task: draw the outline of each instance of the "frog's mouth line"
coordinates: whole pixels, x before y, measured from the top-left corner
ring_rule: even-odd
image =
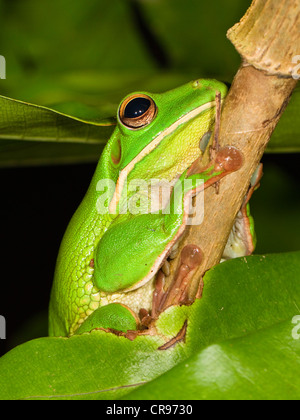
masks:
[[[173,124],[166,129],[155,138],[121,171],[117,182],[114,194],[109,206],[109,212],[113,214],[116,212],[117,206],[120,200],[122,191],[127,178],[129,174],[133,169],[137,163],[141,160],[157,147],[165,137],[171,134],[181,125],[186,123],[205,111],[212,108],[216,106],[216,101],[212,101],[198,107],[183,116],[179,119]]]

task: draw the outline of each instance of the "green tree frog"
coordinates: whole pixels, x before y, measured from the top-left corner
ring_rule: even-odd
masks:
[[[208,167],[196,170],[214,125],[217,93],[224,99],[227,92],[226,86],[218,81],[201,79],[162,94],[136,93],[127,96],[118,108],[117,125],[102,154],[89,188],[80,206],[71,220],[61,244],[50,301],[49,334],[53,336],[69,336],[99,327],[125,331],[139,329],[138,313],[141,308],[151,311],[152,296],[155,289],[155,277],[159,270],[174,253],[187,224],[188,202],[201,191],[219,180],[228,173],[239,168],[241,161],[237,151],[230,148],[220,151]],[[247,254],[252,251],[253,223],[246,205],[247,199],[225,250],[225,259]]]

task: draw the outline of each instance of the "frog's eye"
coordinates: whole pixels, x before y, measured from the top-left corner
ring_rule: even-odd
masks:
[[[151,123],[156,116],[157,108],[152,98],[146,95],[142,94],[136,94],[124,100],[120,107],[119,116],[120,120],[122,124],[128,127],[136,129],[141,128]]]

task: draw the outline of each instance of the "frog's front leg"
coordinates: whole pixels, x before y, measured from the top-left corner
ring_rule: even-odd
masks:
[[[199,171],[199,167],[195,164],[181,176],[175,185],[170,202],[170,214],[163,214],[162,210],[158,214],[120,215],[118,220],[109,228],[101,239],[95,251],[95,260],[94,281],[97,288],[106,293],[113,293],[121,291],[126,292],[134,290],[142,286],[154,277],[170,253],[174,245],[183,235],[187,222],[190,199],[201,191],[217,182],[226,175],[239,169],[242,164],[242,157],[238,150],[231,147],[227,147],[220,150],[211,164],[206,168]],[[191,186],[191,182],[185,183],[185,179],[193,182]]]

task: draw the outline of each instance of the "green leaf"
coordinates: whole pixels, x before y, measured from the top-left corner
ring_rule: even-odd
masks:
[[[300,343],[292,338],[291,332],[294,327],[290,320],[248,336],[227,341],[207,347],[196,355],[181,363],[159,378],[126,396],[126,399],[181,400],[295,400],[300,399],[300,376],[294,373],[300,370]]]
[[[298,281],[300,272],[300,253],[294,253],[234,260],[217,267],[206,275],[204,293],[201,310],[198,314],[201,318],[199,325],[199,335],[206,335],[196,354],[178,365],[157,379],[126,396],[126,399],[277,399],[300,399],[300,377],[296,373],[300,367],[300,340],[299,327],[295,329],[294,317],[300,315],[300,286]]]
[[[69,338],[44,338],[25,343],[6,354],[0,361],[0,399],[49,398],[91,399],[144,398],[171,398],[170,390],[174,390],[173,398],[214,398],[218,396],[226,398],[248,398],[259,397],[276,398],[280,395],[294,397],[300,392],[300,385],[297,379],[290,383],[299,362],[300,342],[291,341],[293,316],[300,315],[300,285],[297,280],[300,275],[300,253],[250,257],[223,263],[206,274],[203,298],[189,307],[173,307],[163,313],[157,324],[159,336],[141,336],[132,342],[124,338],[98,331]],[[167,350],[157,350],[161,345],[177,333],[187,318],[188,326],[186,340]],[[129,394],[132,388],[142,387],[135,393]],[[183,382],[184,371],[189,374]],[[168,371],[165,376],[158,377]]]
[[[60,112],[45,107],[24,102],[0,96],[0,138],[4,139],[21,140],[35,140],[42,141],[92,143],[100,144],[106,140],[107,133],[112,132],[111,127],[116,123],[111,119],[102,120],[100,116],[92,121],[91,118],[86,120],[73,116],[69,116]]]
[[[115,123],[114,119],[101,119],[98,113],[98,119],[95,110],[88,115],[88,110],[86,107],[77,109],[77,114],[84,114],[85,120],[81,117],[69,116],[61,112],[44,107],[0,96],[0,140],[0,166],[6,166],[10,165],[43,163],[72,162],[78,158],[81,151],[82,155],[80,161],[86,161],[90,160],[91,152],[88,145],[96,145],[98,157],[102,148],[111,134]],[[85,147],[75,145],[79,143],[84,143]],[[57,143],[54,145],[48,143],[50,142]],[[70,145],[63,144],[61,143],[70,143]]]
[[[99,331],[70,338],[44,338],[31,341],[16,348],[0,359],[0,399],[105,399],[114,399],[126,394],[131,389],[157,376],[173,366],[180,357],[180,352],[184,352],[183,345],[178,346],[169,352],[163,352],[156,349],[164,342],[160,337],[139,337],[133,343],[125,338]]]

